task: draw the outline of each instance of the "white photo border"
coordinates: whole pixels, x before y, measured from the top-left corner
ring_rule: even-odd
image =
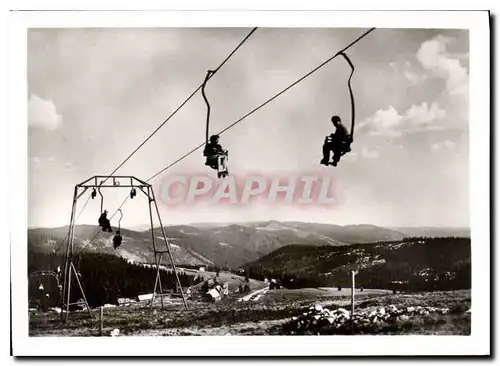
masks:
[[[9,51],[6,58],[10,79],[6,81],[10,86],[7,102],[11,132],[11,177],[17,182],[10,197],[12,302],[12,343],[14,356],[86,356],[267,356],[396,355],[490,355],[490,99],[490,48],[489,13],[482,11],[375,11],[304,11],[205,11],[75,12],[12,12],[8,18],[9,36],[7,40]],[[470,117],[470,184],[471,241],[472,263],[472,319],[470,336],[363,336],[361,348],[358,336],[324,336],[318,337],[280,336],[184,337],[109,337],[98,338],[64,337],[28,337],[27,261],[27,166],[27,29],[42,27],[166,27],[279,27],[404,28],[468,29],[470,38]]]

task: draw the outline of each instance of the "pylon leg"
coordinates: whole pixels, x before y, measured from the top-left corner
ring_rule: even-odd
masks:
[[[87,300],[83,289],[77,272],[72,262],[71,264],[72,268],[75,273],[75,276],[77,280],[77,283],[79,287],[81,292],[86,306],[88,311],[91,318],[93,318],[93,316]]]
[[[67,285],[68,269],[68,265],[69,261],[67,257],[65,260],[64,273],[64,278],[62,291],[61,296],[61,307],[60,305],[61,313],[61,321],[65,320],[64,319],[64,314],[63,310],[65,306],[65,300]]]
[[[69,306],[70,302],[71,286],[71,276],[72,268],[69,264],[68,267],[68,279],[67,288],[66,307],[66,323],[68,322],[69,318]]]
[[[155,297],[156,289],[158,284],[160,272],[159,264],[158,262],[156,252],[155,255],[155,262],[157,269],[155,281],[151,302],[151,310],[153,307]]]
[[[162,254],[160,254],[158,266],[158,281],[160,293],[161,302],[162,310],[164,309],[163,289],[162,287],[161,276],[160,267],[162,259]]]
[[[186,310],[188,310],[188,306],[187,303],[182,287],[177,271],[174,259],[172,255],[172,253],[169,242],[166,235],[162,222],[157,203],[154,196],[154,192],[151,188],[152,202],[154,203],[156,212],[157,214],[165,244],[167,248],[167,252],[176,278],[177,283],[179,287],[184,304]]]
[[[66,309],[66,313],[65,322],[68,322],[69,318],[69,310],[71,298],[71,282],[72,272],[74,271],[75,276],[82,295],[90,315],[92,319],[93,317],[90,308],[86,299],[86,297],[78,277],[78,273],[73,263],[73,247],[74,237],[75,215],[77,203],[78,198],[84,193],[78,195],[78,186],[75,186],[74,192],[73,203],[68,238],[66,254],[65,270],[64,279],[63,298],[61,312],[62,313],[65,304]]]

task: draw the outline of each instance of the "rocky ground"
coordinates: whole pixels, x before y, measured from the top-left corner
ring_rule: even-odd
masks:
[[[146,304],[134,303],[128,306],[106,307],[104,311],[104,336],[123,336],[218,335],[274,335],[363,334],[470,334],[471,303],[470,290],[405,294],[395,294],[378,290],[366,290],[356,296],[354,317],[351,322],[349,290],[339,291],[330,289],[272,290],[259,288],[246,295],[235,294],[214,303],[188,301],[189,310],[185,310],[180,299],[165,299],[164,310],[158,301],[152,309]],[[61,315],[54,311],[44,312],[30,311],[29,336],[99,336],[99,310],[95,308],[93,312],[94,319],[90,318],[88,312],[72,312],[68,324],[61,323]]]

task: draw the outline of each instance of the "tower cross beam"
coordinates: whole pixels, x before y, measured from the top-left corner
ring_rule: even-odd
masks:
[[[148,197],[149,215],[155,260],[156,276],[153,293],[152,306],[155,293],[157,288],[159,288],[163,305],[163,292],[160,273],[161,262],[164,254],[168,258],[173,269],[177,284],[184,302],[185,309],[188,308],[186,300],[178,274],[168,239],[165,233],[153,190],[152,185],[144,181],[133,176],[106,176],[96,175],[85,180],[75,186],[74,191],[71,215],[66,251],[64,271],[64,277],[61,309],[66,310],[61,312],[61,316],[67,322],[69,318],[70,305],[74,303],[71,299],[75,291],[72,291],[72,282],[75,282],[76,287],[83,299],[90,316],[93,317],[80,279],[81,274],[74,265],[74,239],[77,202],[90,187],[98,190],[101,188],[138,188]],[[153,216],[157,216],[161,229],[163,245],[157,245],[154,233],[154,223]]]

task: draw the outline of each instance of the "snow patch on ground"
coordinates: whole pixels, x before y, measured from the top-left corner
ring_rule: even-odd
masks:
[[[272,222],[264,226],[258,227],[257,226],[257,230],[276,231],[292,229],[292,230],[294,229],[276,222]]]
[[[269,289],[270,288],[265,288],[264,291],[263,291],[256,296],[251,300],[255,301],[258,301]]]
[[[125,259],[130,263],[138,262],[142,261],[142,258],[139,256],[126,250],[122,249],[118,248],[121,257]]]
[[[259,290],[257,290],[251,293],[250,294],[238,299],[238,302],[245,301],[245,302],[251,300],[253,297],[258,296],[257,301],[262,295],[263,294],[269,290],[269,287],[267,287]]]
[[[175,240],[175,238],[167,238],[169,241],[170,246],[173,248],[180,248],[180,246],[175,244],[171,243],[172,240]],[[159,236],[156,236],[156,238],[163,240],[164,240],[164,238]]]
[[[207,263],[213,264],[215,263],[202,255],[192,250],[191,249],[191,254],[197,258],[195,259],[200,259]]]
[[[319,235],[318,234],[317,239],[318,239],[326,242],[332,244],[338,244],[338,242],[332,239],[325,236]]]
[[[395,244],[391,244],[386,247],[390,250],[395,250],[399,249],[406,244],[410,244],[412,243],[400,242],[402,243]]]
[[[179,229],[178,231],[186,235],[191,235],[196,236],[200,235],[197,233],[187,232],[183,229]]]

